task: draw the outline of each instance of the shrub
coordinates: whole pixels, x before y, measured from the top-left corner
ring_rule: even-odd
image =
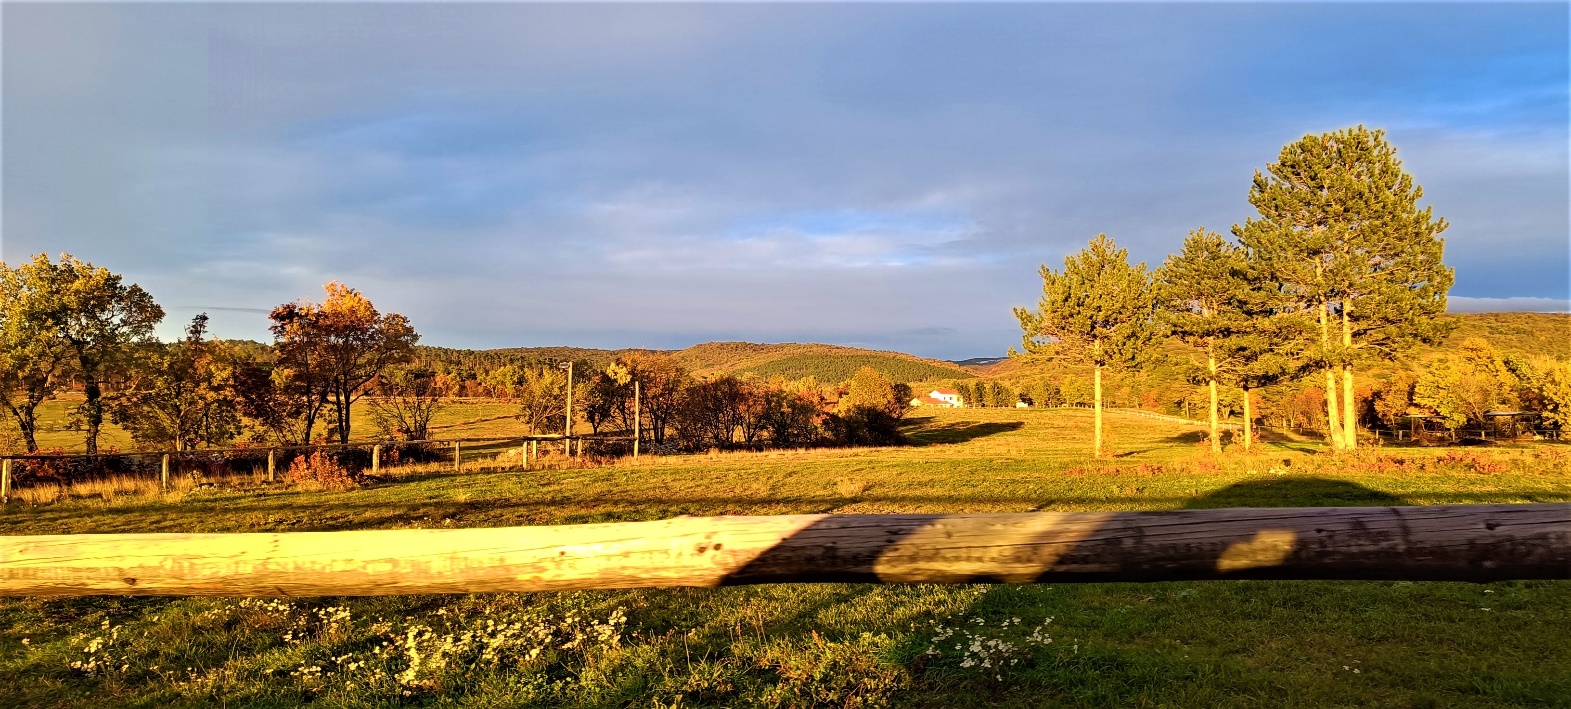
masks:
[[[318,451],[306,456],[297,457],[291,462],[288,472],[290,482],[313,488],[329,490],[342,490],[354,488],[360,484],[362,476],[341,464],[332,453]]]
[[[840,414],[831,414],[826,417],[825,427],[834,443],[841,445],[870,445],[874,446],[899,445],[905,443],[905,438],[898,428],[898,419],[879,408],[859,406]]]

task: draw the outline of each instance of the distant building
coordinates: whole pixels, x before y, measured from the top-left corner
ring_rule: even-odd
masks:
[[[964,406],[963,400],[958,393],[952,390],[941,388],[932,390],[926,395],[915,397],[910,402],[912,406],[929,406],[955,408]]]

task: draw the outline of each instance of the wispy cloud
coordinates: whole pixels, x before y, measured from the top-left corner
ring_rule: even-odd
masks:
[[[1447,260],[1459,269],[1454,303],[1529,296],[1553,300],[1567,292],[1567,11],[1563,5],[931,4],[845,5],[280,4],[20,4],[5,8],[4,255],[66,249],[126,273],[165,302],[269,304],[317,294],[321,281],[341,278],[367,291],[381,307],[410,313],[429,342],[473,346],[556,343],[681,345],[685,338],[859,341],[951,358],[995,354],[1019,339],[1009,307],[1036,301],[1036,271],[1105,231],[1147,263],[1158,263],[1197,224],[1222,231],[1249,215],[1248,176],[1296,137],[1359,122],[1386,127],[1438,213],[1449,220]],[[254,314],[214,312],[214,330],[225,336],[266,336]]]

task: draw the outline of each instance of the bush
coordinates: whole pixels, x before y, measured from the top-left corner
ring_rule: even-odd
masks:
[[[363,476],[340,463],[336,456],[331,452],[316,451],[307,456],[299,456],[292,461],[288,470],[289,480],[293,483],[318,489],[333,490],[343,490],[358,487],[362,481]]]
[[[146,475],[157,476],[160,461],[141,457],[109,454],[97,457],[71,457],[30,459],[20,458],[13,460],[13,485],[18,487],[42,484],[52,484],[66,486],[72,483],[85,482],[108,478]],[[50,454],[64,454],[63,450],[57,449]]]
[[[831,414],[827,416],[825,427],[834,444],[852,446],[862,445],[875,446],[901,445],[906,442],[904,435],[899,431],[897,418],[882,409],[870,406],[857,406],[842,414]]]

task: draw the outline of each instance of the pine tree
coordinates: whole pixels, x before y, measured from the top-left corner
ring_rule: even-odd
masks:
[[[1369,356],[1390,358],[1419,342],[1439,342],[1451,325],[1443,316],[1454,271],[1442,264],[1444,220],[1417,206],[1424,192],[1403,169],[1383,132],[1359,126],[1300,140],[1283,147],[1277,162],[1255,175],[1248,199],[1261,215],[1233,228],[1241,243],[1294,300],[1294,309],[1313,314],[1319,324],[1319,345],[1308,354],[1325,375],[1329,436],[1334,450],[1357,447],[1353,397],[1355,361]]]
[[[1221,453],[1218,416],[1218,385],[1221,372],[1237,363],[1226,355],[1241,351],[1219,347],[1222,341],[1247,330],[1249,318],[1243,307],[1251,287],[1243,251],[1217,234],[1201,227],[1190,232],[1180,253],[1169,257],[1157,273],[1165,323],[1172,335],[1203,353],[1206,361],[1198,376],[1208,390],[1210,443],[1213,454]]]
[[[1156,288],[1143,262],[1131,267],[1126,252],[1104,234],[1100,234],[1078,253],[1066,258],[1062,273],[1042,265],[1043,293],[1037,311],[1016,307],[1014,312],[1023,329],[1023,354],[1011,350],[1009,356],[1060,360],[1073,364],[1089,365],[1093,368],[1094,452],[1099,458],[1102,453],[1102,377],[1104,368],[1124,369],[1146,362],[1159,346],[1159,334],[1155,326]]]

